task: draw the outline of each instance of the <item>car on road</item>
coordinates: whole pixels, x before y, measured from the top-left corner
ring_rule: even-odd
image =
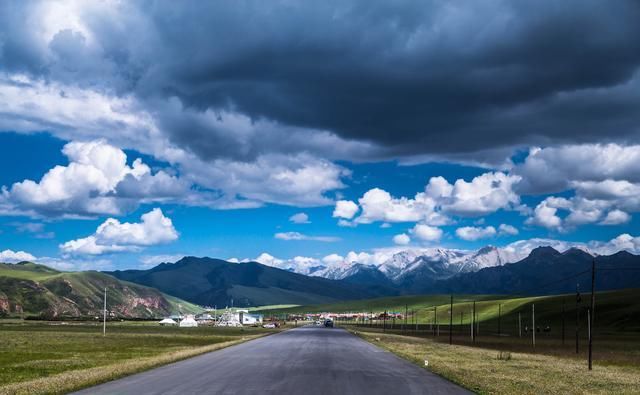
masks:
[[[327,319],[326,321],[325,319],[324,326],[327,327],[334,327],[334,323],[333,320]]]

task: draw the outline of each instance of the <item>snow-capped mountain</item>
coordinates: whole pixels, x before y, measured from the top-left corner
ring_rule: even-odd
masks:
[[[458,273],[474,272],[489,267],[501,266],[505,264],[519,261],[528,255],[522,252],[511,249],[505,249],[492,246],[486,246],[471,254],[465,256],[461,263],[460,262]]]
[[[352,278],[372,278],[387,279],[396,285],[425,282],[444,279],[460,274],[476,272],[485,268],[495,267],[520,261],[528,256],[537,247],[551,247],[559,251],[566,251],[572,248],[581,250],[593,256],[597,255],[588,248],[586,244],[545,239],[528,239],[514,242],[503,247],[487,246],[477,250],[465,250],[441,248],[408,248],[402,249],[394,248],[377,250],[372,253],[361,252],[359,253],[351,252],[344,257],[334,254],[321,259],[298,257],[288,260],[281,260],[264,253],[255,260],[266,265],[306,275],[336,280],[348,280]]]
[[[392,281],[399,282],[408,277],[411,273],[419,272],[423,275],[427,275],[435,279],[447,278],[459,273],[476,271],[486,267],[498,266],[517,261],[527,256],[511,250],[489,246],[476,251],[472,251],[438,248],[414,249],[404,250],[389,254],[387,258],[380,260],[380,263],[371,262],[343,261],[328,265],[323,269],[315,271],[312,275],[338,280],[350,278],[364,268],[377,270]]]

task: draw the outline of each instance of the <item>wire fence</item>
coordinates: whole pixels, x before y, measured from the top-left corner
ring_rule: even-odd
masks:
[[[575,293],[553,296],[502,295],[496,298],[464,295],[450,295],[448,303],[439,298],[433,305],[372,307],[361,311],[354,311],[311,315],[334,319],[337,325],[346,325],[362,329],[421,337],[430,337],[440,341],[458,344],[486,346],[502,349],[530,351],[542,350],[554,353],[592,354],[588,344],[598,338],[600,345],[608,350],[623,350],[631,341],[640,345],[640,288],[619,292],[597,292],[593,301],[590,292],[584,293],[579,286],[591,289],[594,285],[589,280],[595,278],[595,267],[590,270],[579,272],[561,279],[537,286],[535,290],[541,293],[546,289],[553,289],[559,285],[576,284]],[[598,267],[599,276],[603,276],[612,271],[640,270],[636,267],[604,267]],[[591,356],[588,364],[591,368]]]

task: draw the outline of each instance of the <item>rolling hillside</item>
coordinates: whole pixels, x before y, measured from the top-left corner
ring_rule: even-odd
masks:
[[[209,258],[186,257],[175,263],[165,263],[148,270],[131,270],[106,272],[120,279],[156,288],[164,292],[201,305],[222,307],[227,306],[254,306],[280,304],[306,304],[323,303],[395,294],[396,290],[383,286],[371,286],[302,275],[252,262],[238,264]]]
[[[107,287],[107,308],[112,317],[125,318],[154,318],[178,312],[179,304],[183,312],[199,311],[199,307],[147,287],[122,281],[110,276],[96,271],[82,272],[61,272],[42,265],[26,262],[15,264],[0,264],[0,317],[15,316],[46,318],[93,318],[102,314],[103,304],[103,289]]]
[[[506,297],[486,295],[454,295],[454,325],[469,324],[474,300],[476,301],[476,311],[483,329],[492,332],[497,331],[499,312],[501,316],[501,325],[504,332],[514,332],[517,327],[519,312],[524,326],[529,322],[531,307],[535,303],[536,321],[542,325],[550,325],[556,333],[561,324],[564,305],[566,327],[573,325],[576,315],[576,294],[524,297]],[[387,311],[404,313],[406,304],[411,322],[416,316],[419,323],[428,324],[434,322],[434,307],[437,307],[438,322],[447,325],[449,321],[450,295],[414,295],[412,296],[389,297],[327,304],[289,307],[267,306],[261,312],[271,314],[293,314],[327,312],[341,313],[356,312],[379,312]],[[596,292],[597,329],[602,333],[603,331],[640,333],[640,306],[637,302],[640,298],[640,288],[611,291]],[[590,299],[590,293],[582,293],[580,307],[582,325],[586,325],[586,312]]]

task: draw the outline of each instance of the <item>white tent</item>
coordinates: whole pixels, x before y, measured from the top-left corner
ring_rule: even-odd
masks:
[[[160,325],[177,325],[177,322],[170,318],[166,318],[159,322]]]
[[[197,327],[198,325],[197,321],[195,320],[193,315],[188,315],[180,322],[179,326],[182,327]]]

